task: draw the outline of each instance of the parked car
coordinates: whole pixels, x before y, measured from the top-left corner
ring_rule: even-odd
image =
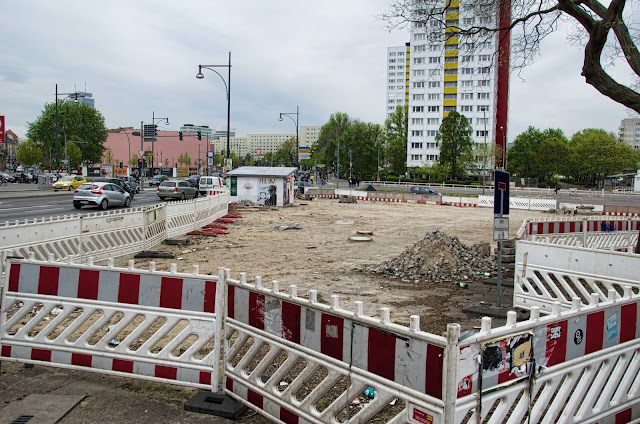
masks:
[[[52,186],[53,191],[63,190],[72,191],[79,187],[83,184],[87,182],[84,176],[74,175],[68,175],[61,178],[56,182]]]
[[[135,190],[131,187],[124,181],[118,178],[110,177],[97,177],[92,179],[93,182],[107,182],[118,185],[118,186],[126,192],[130,194],[131,200],[133,200],[135,194]]]
[[[156,175],[149,181],[149,185],[152,186],[158,186],[163,182],[169,179],[169,177],[165,175]]]
[[[139,180],[134,177],[130,176],[119,176],[117,178],[125,182],[132,189],[134,193],[139,193],[140,191],[140,185]]]
[[[188,198],[194,199],[198,197],[198,189],[191,186],[186,180],[167,180],[169,181],[164,181],[158,186],[157,193],[160,200],[165,200],[166,198],[170,198],[184,200]]]
[[[7,182],[12,183],[13,183],[16,181],[15,177],[11,175],[4,172],[0,172],[0,178],[3,178],[7,180]]]
[[[198,175],[190,175],[186,180],[191,186],[196,188],[197,189],[199,188],[199,184],[200,176]]]
[[[33,177],[30,174],[26,173],[19,171],[21,172],[17,172],[12,176],[15,178],[15,182],[22,183],[30,183]]]
[[[77,210],[84,206],[96,206],[103,210],[107,209],[110,206],[120,206],[129,207],[131,203],[131,195],[120,187],[119,185],[108,182],[94,182],[82,184],[75,192],[73,199],[73,205]]]
[[[206,195],[209,190],[222,190],[225,186],[221,177],[207,176],[200,177],[198,189],[201,195]]]
[[[312,185],[310,182],[304,181],[295,181],[294,184],[294,190],[299,190],[301,194],[304,194],[305,192],[305,188],[308,187],[312,187]]]
[[[413,194],[432,195],[440,196],[442,194],[428,187],[424,186],[413,186],[409,189],[409,193]]]

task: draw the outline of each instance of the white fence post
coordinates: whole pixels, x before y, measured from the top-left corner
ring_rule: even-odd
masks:
[[[457,375],[459,350],[460,325],[455,323],[447,325],[446,346],[444,352],[444,369],[443,382],[444,388],[443,392],[444,396],[444,423],[453,423],[455,418],[457,394],[458,390],[458,379]]]
[[[221,348],[222,344],[221,340],[225,339],[224,328],[224,321],[226,317],[225,302],[227,291],[226,273],[224,267],[218,267],[218,278],[216,292],[215,309],[216,319],[215,326],[216,326],[214,342],[214,351],[212,368],[212,378],[211,383],[213,392],[218,393],[222,392],[222,380],[220,374],[221,362],[223,366],[223,378],[224,374],[224,353]]]

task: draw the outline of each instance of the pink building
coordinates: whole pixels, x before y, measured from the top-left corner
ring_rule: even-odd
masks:
[[[184,164],[177,164],[178,157],[186,153],[191,159],[191,167],[197,167],[199,157],[201,161],[202,167],[206,169],[207,161],[207,150],[208,144],[206,138],[198,140],[196,136],[188,135],[184,134],[183,141],[179,140],[179,136],[177,131],[158,131],[157,141],[153,142],[143,142],[143,151],[153,151],[154,157],[154,167],[166,167],[185,166]],[[107,140],[103,146],[110,149],[117,162],[122,162],[125,167],[129,164],[129,159],[134,156],[140,158],[141,137],[130,134],[135,131],[141,131],[138,129],[127,128],[125,129],[117,129],[109,131]],[[209,148],[213,150],[213,144]]]

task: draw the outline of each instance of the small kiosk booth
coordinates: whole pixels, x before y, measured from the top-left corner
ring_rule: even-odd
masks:
[[[230,201],[235,202],[243,200],[249,200],[263,205],[282,206],[294,203],[294,185],[296,167],[267,167],[245,166],[233,170],[226,173],[227,178],[230,180]]]

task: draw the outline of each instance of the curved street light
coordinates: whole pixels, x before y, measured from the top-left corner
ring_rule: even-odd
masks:
[[[124,131],[125,135],[126,134],[128,141],[129,148],[128,152],[129,152],[128,156],[128,160],[127,167],[128,169],[131,165],[131,146],[129,136],[125,128],[121,127],[120,126],[120,130]]]
[[[287,116],[294,122],[296,130],[296,153],[295,157],[296,159],[296,167],[298,168],[300,167],[299,160],[299,106],[297,106],[296,112],[286,113],[280,113],[278,121],[283,121],[283,116]],[[295,115],[295,121],[292,115]]]
[[[199,70],[195,77],[198,79],[204,79],[204,74],[202,73],[202,69],[207,69],[216,73],[222,80],[225,86],[227,97],[227,146],[226,157],[230,159],[230,97],[231,75],[231,52],[229,52],[229,61],[228,65],[198,65]],[[228,77],[226,82],[224,77],[217,71],[213,68],[228,68]]]

